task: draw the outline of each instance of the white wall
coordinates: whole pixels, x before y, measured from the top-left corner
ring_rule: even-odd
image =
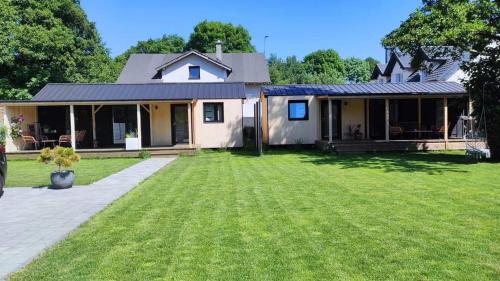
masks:
[[[194,83],[205,82],[224,82],[227,78],[227,73],[225,69],[210,62],[198,56],[193,54],[185,58],[180,61],[173,64],[162,70],[162,81],[171,83],[178,82],[190,82]],[[189,79],[189,66],[200,66],[200,79]]]
[[[246,99],[243,106],[243,117],[254,117],[254,104],[259,101],[261,87],[260,83],[259,85],[250,84],[246,84],[245,87],[245,93]]]
[[[319,115],[319,101],[313,96],[269,96],[267,99],[267,109],[268,137],[270,145],[287,145],[299,143],[304,144],[313,144],[320,138]],[[288,121],[288,100],[308,100],[309,104],[309,120]]]
[[[402,68],[401,67],[399,63],[395,63],[394,67],[391,74],[391,82],[394,83],[395,81],[395,76],[398,74],[403,74],[400,82],[406,82],[406,81],[411,73],[410,71],[405,70]]]
[[[450,82],[455,82],[462,83],[464,79],[465,80],[468,80],[469,77],[467,75],[462,69],[459,69],[450,77],[445,81]]]

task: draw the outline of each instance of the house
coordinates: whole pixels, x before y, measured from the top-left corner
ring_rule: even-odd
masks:
[[[375,69],[372,76],[373,82],[364,84],[328,85],[264,85],[261,93],[263,136],[264,142],[270,145],[316,144],[332,143],[338,146],[363,147],[362,150],[392,149],[396,150],[464,148],[464,128],[461,116],[469,114],[471,108],[465,89],[460,82],[465,76],[460,68],[461,60],[447,55],[440,55],[443,47],[427,47],[420,49],[418,54],[424,61],[422,70],[413,69],[411,63],[413,58],[396,50],[388,50],[386,64],[379,64]]]
[[[138,149],[148,147],[165,147],[179,145],[204,148],[235,147],[243,147],[243,129],[245,117],[253,119],[254,103],[259,100],[261,86],[270,82],[267,63],[263,54],[251,53],[223,53],[221,42],[216,42],[216,53],[204,54],[194,50],[179,54],[137,54],[130,57],[116,82],[111,84],[73,83],[51,83],[42,88],[30,101],[5,101],[0,103],[1,116],[5,125],[10,129],[12,119],[22,115],[25,119],[21,126],[24,133],[31,135],[21,138],[8,137],[6,148],[8,153],[55,142],[61,139],[77,149],[110,148],[124,148],[126,135],[138,137],[139,142]]]
[[[461,63],[468,59],[468,53],[461,53],[458,49],[451,47],[446,47],[427,46],[419,48],[414,58],[413,57],[394,48],[387,48],[385,63],[381,63],[377,64],[373,71],[371,76],[372,82],[385,83],[416,82],[449,81],[447,82],[459,82],[466,77],[464,72],[460,68]],[[421,63],[422,67],[416,70],[412,65],[413,59],[418,59]]]

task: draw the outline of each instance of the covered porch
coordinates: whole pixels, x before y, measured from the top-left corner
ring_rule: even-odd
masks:
[[[12,125],[10,120],[22,116],[24,120],[21,124],[22,136],[16,138],[8,137],[6,148],[8,153],[24,153],[58,145],[71,147],[81,152],[87,151],[89,152],[136,151],[147,148],[156,151],[172,148],[195,148],[193,134],[193,108],[194,100],[177,100],[175,101],[125,102],[61,103],[27,102],[7,104],[3,105],[3,122],[9,130]]]
[[[352,144],[359,143],[413,143],[417,144],[428,143],[443,143],[446,150],[446,144],[452,140],[456,142],[464,139],[464,128],[460,116],[469,114],[471,106],[468,100],[461,95],[446,96],[406,95],[407,96],[388,97],[380,96],[348,97],[328,96],[318,97],[320,105],[320,142]]]

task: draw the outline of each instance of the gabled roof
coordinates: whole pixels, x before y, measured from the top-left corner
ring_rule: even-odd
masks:
[[[270,79],[267,61],[262,53],[223,53],[221,63],[232,69],[225,82],[239,82],[263,84],[264,83],[270,83]],[[157,68],[162,65],[175,59],[184,54],[172,53],[170,54],[135,54],[131,55],[117,80],[117,83],[158,83],[159,79],[154,79],[158,73]],[[217,60],[214,53],[205,53],[203,55],[213,60]]]
[[[379,63],[377,63],[372,73],[371,78],[372,79],[377,79],[378,77],[378,75],[383,75],[387,66],[387,64]]]
[[[331,84],[287,85],[275,85],[263,86],[263,91],[265,96],[291,96],[298,95],[302,96],[307,95],[349,96],[359,96],[404,95],[411,95],[415,94],[426,95],[462,95],[466,93],[464,86],[459,83],[453,82],[422,82],[418,83],[408,82],[400,83],[380,83],[346,84]]]
[[[460,69],[461,61],[454,60],[450,59],[440,64],[431,71],[427,77],[427,81],[445,81],[451,77],[454,73]]]
[[[158,83],[136,84],[106,84],[98,83],[94,84],[82,83],[49,83],[34,96],[31,101],[36,102],[83,102],[106,101],[143,101],[176,100],[207,99],[241,99],[245,98],[245,86],[243,82],[237,83]]]
[[[195,55],[212,63],[218,66],[227,70],[228,71],[232,71],[231,67],[227,66],[217,59],[213,59],[204,54],[201,53],[194,50],[183,53],[177,57],[163,63],[161,65],[157,66],[155,70],[158,71],[167,67],[183,59],[192,55]]]

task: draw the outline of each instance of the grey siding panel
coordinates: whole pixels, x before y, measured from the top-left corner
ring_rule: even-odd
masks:
[[[42,102],[79,101],[135,101],[158,100],[175,100],[198,99],[241,99],[245,98],[245,88],[244,83],[160,83],[156,84],[48,84],[33,97],[32,101]]]

